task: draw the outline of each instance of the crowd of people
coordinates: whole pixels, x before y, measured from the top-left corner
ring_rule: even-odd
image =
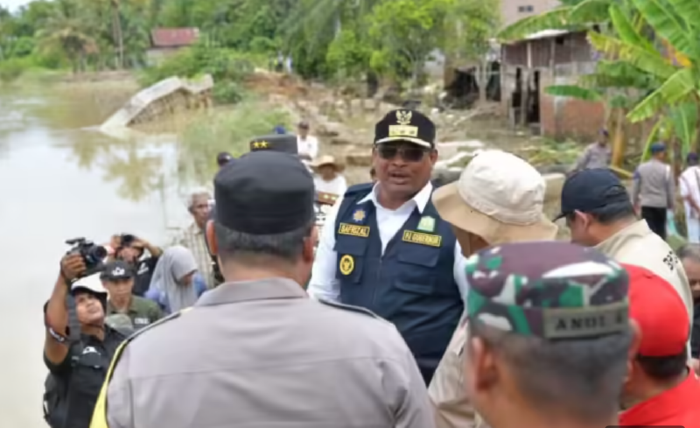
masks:
[[[598,427],[615,425],[700,427],[700,384],[695,374],[700,343],[694,304],[700,297],[700,250],[692,244],[675,253],[637,206],[659,168],[640,166],[632,196],[612,170],[585,160],[600,154],[586,153],[562,187],[560,215],[551,220],[544,215],[545,179],[532,165],[510,153],[489,149],[472,158],[457,181],[435,188],[430,177],[437,158],[435,125],[417,110],[391,111],[377,123],[374,135],[372,181],[343,189],[319,229],[314,206],[326,192],[317,180],[331,177],[332,160],[307,153],[297,137],[282,134],[253,138],[250,153],[237,158],[223,156],[214,183],[213,205],[208,194],[193,194],[188,205],[194,221],[179,245],[162,250],[130,235],[114,237],[111,258],[99,273],[84,277],[85,261],[78,253],[64,256],[53,294],[45,309],[47,333],[43,356],[50,371],[45,407],[50,426],[82,428],[205,427],[329,427],[434,428],[552,426]],[[72,337],[68,294],[73,297],[81,334],[76,342]],[[106,314],[129,317],[135,333],[105,322]],[[572,242],[556,241],[559,226],[569,228]]]

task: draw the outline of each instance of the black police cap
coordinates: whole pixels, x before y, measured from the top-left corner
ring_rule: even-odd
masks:
[[[281,135],[275,134],[255,138],[250,143],[250,152],[263,151],[275,151],[298,155],[297,140],[296,135],[286,134]]]
[[[297,157],[273,151],[256,151],[245,155],[236,160],[235,167],[222,169],[216,176],[214,181],[216,221],[229,229],[254,235],[269,234],[279,234],[292,231],[311,223],[315,216],[313,204],[315,196],[313,177]]]
[[[375,145],[389,142],[402,141],[413,143],[424,147],[431,148],[435,147],[436,129],[434,124],[427,116],[416,110],[402,109],[389,112],[381,121],[376,124],[374,141]]]

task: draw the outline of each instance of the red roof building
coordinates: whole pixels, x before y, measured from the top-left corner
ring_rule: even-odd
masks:
[[[189,46],[195,43],[199,36],[199,30],[196,28],[159,28],[151,31],[152,47],[157,49],[160,48],[176,48]]]

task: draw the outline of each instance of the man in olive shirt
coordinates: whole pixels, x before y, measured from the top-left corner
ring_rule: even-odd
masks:
[[[142,328],[162,318],[163,313],[156,303],[147,299],[133,295],[132,291],[134,284],[134,275],[133,268],[128,263],[118,260],[107,264],[100,277],[104,286],[110,295],[107,304],[107,315],[120,314],[128,315],[132,323],[135,330]]]

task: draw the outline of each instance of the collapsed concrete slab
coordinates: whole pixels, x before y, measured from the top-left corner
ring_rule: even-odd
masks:
[[[168,78],[142,90],[131,98],[125,105],[102,124],[101,129],[128,127],[138,123],[142,123],[154,120],[160,117],[174,113],[175,111],[207,107],[211,104],[211,91],[214,82],[211,75],[204,75],[200,79],[190,80],[174,77]]]

